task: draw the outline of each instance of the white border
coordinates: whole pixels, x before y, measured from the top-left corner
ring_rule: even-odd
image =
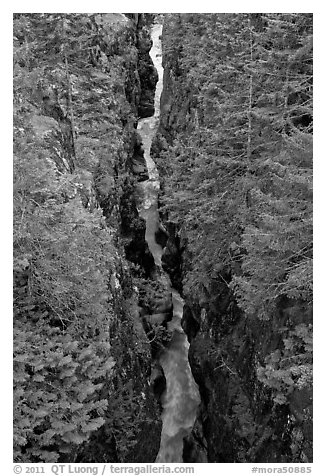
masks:
[[[242,2],[229,0],[225,1],[176,2],[169,0],[155,4],[148,1],[119,1],[116,7],[107,1],[78,2],[58,0],[49,4],[42,1],[13,1],[3,7],[0,30],[2,51],[1,60],[1,90],[3,110],[1,116],[1,158],[4,175],[0,190],[2,231],[1,236],[1,259],[2,267],[1,276],[2,318],[4,325],[2,332],[1,352],[2,388],[1,396],[2,424],[2,441],[1,448],[6,469],[3,474],[12,474],[12,329],[12,199],[12,93],[12,51],[12,13],[17,12],[134,12],[193,12],[197,13],[210,12],[314,12],[314,117],[315,129],[314,152],[314,222],[315,226],[314,241],[315,256],[314,277],[314,292],[315,296],[314,317],[315,338],[314,351],[314,373],[315,377],[314,392],[315,419],[314,428],[314,463],[309,465],[313,467],[312,475],[325,475],[326,470],[323,466],[325,449],[324,440],[325,425],[324,380],[324,366],[325,356],[323,350],[325,335],[325,319],[320,310],[326,305],[322,300],[325,289],[323,278],[325,271],[323,256],[325,254],[324,223],[326,201],[323,192],[326,188],[325,181],[326,177],[325,168],[326,159],[322,153],[326,147],[323,137],[325,130],[323,118],[326,110],[323,91],[326,83],[325,66],[325,44],[324,31],[326,30],[324,9],[321,1],[285,1],[275,0],[271,2],[252,1]],[[196,464],[196,474],[249,475],[254,464],[211,464]],[[294,464],[270,464],[265,467],[282,467],[297,466]]]

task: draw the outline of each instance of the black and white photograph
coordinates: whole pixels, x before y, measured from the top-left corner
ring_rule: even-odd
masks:
[[[313,307],[313,13],[305,12],[261,13],[241,5],[246,12],[194,13],[118,13],[88,12],[13,13],[13,460],[15,473],[72,474],[111,474],[131,467],[134,474],[160,472],[196,474],[197,463],[250,463],[232,466],[244,474],[275,473],[313,473],[312,315]],[[214,465],[214,474],[225,474]]]

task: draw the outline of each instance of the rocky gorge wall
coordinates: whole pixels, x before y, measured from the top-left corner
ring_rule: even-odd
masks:
[[[109,162],[105,156],[100,160],[94,174],[94,184],[100,205],[109,224],[116,229],[117,246],[123,248],[126,259],[115,274],[115,298],[117,319],[110,325],[112,354],[117,362],[117,371],[112,384],[107,387],[108,398],[112,399],[112,389],[118,416],[113,422],[109,420],[80,452],[76,460],[81,462],[100,461],[131,462],[154,462],[160,443],[160,409],[156,395],[157,379],[153,378],[152,347],[146,335],[141,309],[143,302],[137,286],[139,277],[148,277],[153,266],[153,260],[145,240],[145,221],[139,217],[137,209],[137,183],[148,178],[140,137],[136,130],[138,118],[152,115],[157,74],[149,54],[151,46],[150,27],[152,19],[151,15],[141,14],[136,15],[131,14],[128,23],[122,23],[117,34],[115,55],[122,60],[123,68],[119,72],[118,82],[123,81],[121,94],[116,98],[120,112],[118,118],[122,134],[122,147],[116,151]],[[154,309],[160,299],[155,299],[150,307]],[[148,292],[141,289],[140,293],[147,296]],[[112,422],[115,430],[112,435]]]
[[[180,290],[185,301],[183,325],[190,341],[189,358],[193,375],[200,389],[202,404],[191,436],[185,441],[184,462],[275,462],[312,461],[311,393],[305,388],[294,390],[283,404],[275,404],[273,389],[263,384],[257,376],[257,370],[261,362],[282,347],[282,329],[310,323],[311,312],[303,301],[284,297],[279,302],[272,320],[264,321],[247,316],[239,307],[233,291],[229,284],[240,265],[237,258],[226,263],[221,262],[218,278],[212,279],[208,273],[205,277],[205,284],[197,287],[196,297],[183,286],[192,268],[193,258],[184,224],[175,219],[171,223],[166,205],[165,189],[170,177],[169,159],[176,147],[194,133],[199,118],[207,114],[197,99],[200,86],[188,80],[189,71],[183,67],[185,63],[191,63],[194,59],[187,56],[184,46],[189,41],[194,15],[166,15],[163,31],[163,50],[164,84],[161,100],[161,113],[159,130],[152,147],[161,178],[161,204],[165,206],[161,214],[165,227],[171,231],[162,261],[172,276],[173,285]],[[232,242],[238,238],[232,235],[224,247],[232,255]],[[198,41],[205,37],[205,30],[201,29]]]
[[[104,214],[105,224],[98,227],[107,229],[110,236],[110,256],[104,257],[111,262],[106,270],[109,276],[108,285],[112,315],[110,325],[111,355],[115,362],[112,377],[103,383],[98,399],[107,399],[109,403],[104,425],[92,431],[87,441],[71,445],[69,452],[61,455],[59,461],[92,462],[154,462],[159,449],[161,424],[158,396],[162,391],[158,369],[151,380],[153,346],[146,334],[142,306],[151,312],[158,308],[162,311],[162,295],[159,289],[146,290],[147,280],[153,266],[153,260],[145,240],[145,221],[139,217],[137,209],[137,183],[148,178],[140,137],[136,130],[138,117],[146,117],[152,114],[157,74],[149,54],[151,46],[150,31],[151,15],[143,14],[113,14],[69,15],[67,26],[81,38],[88,42],[92,39],[91,47],[65,58],[70,71],[70,95],[67,101],[66,84],[55,82],[47,57],[36,56],[35,65],[27,64],[37,80],[30,88],[32,101],[21,113],[23,127],[32,128],[38,138],[40,147],[47,150],[49,161],[53,161],[58,172],[74,185],[66,201],[68,205],[75,200],[77,208],[86,209],[85,223],[94,224],[97,210]],[[34,25],[35,45],[44,41],[47,31],[41,22],[47,21],[46,16],[31,15],[27,19],[22,15],[17,18],[17,45],[26,41],[22,32],[30,20]],[[34,257],[17,260],[14,271],[16,287],[25,289],[30,276]],[[50,19],[53,25],[63,20],[59,17]],[[20,67],[25,68],[27,63],[17,60]],[[97,255],[101,255],[101,248],[93,250]]]
[[[138,119],[153,114],[154,93],[157,76],[149,52],[151,45],[149,26],[154,17],[149,14],[131,14],[29,15],[19,14],[15,26],[15,134],[18,162],[15,166],[16,184],[18,188],[14,270],[18,330],[23,337],[16,348],[18,384],[18,416],[17,461],[48,462],[154,462],[160,446],[161,418],[160,398],[165,388],[165,379],[157,359],[169,338],[166,324],[172,316],[171,294],[155,271],[154,261],[145,239],[146,226],[138,211],[139,200],[138,185],[148,178],[141,139],[136,129]],[[205,19],[196,30],[196,14],[165,15],[163,34],[164,85],[161,100],[160,126],[151,148],[160,173],[161,190],[160,199],[162,224],[156,234],[156,242],[165,248],[161,263],[185,301],[183,325],[190,342],[189,360],[194,377],[199,387],[202,401],[195,425],[184,446],[183,462],[311,462],[312,407],[311,392],[306,385],[297,385],[282,368],[281,357],[288,361],[294,346],[301,356],[311,346],[306,331],[311,319],[311,310],[302,298],[281,296],[269,320],[247,315],[240,306],[230,281],[240,273],[244,254],[240,243],[241,226],[228,227],[231,215],[226,203],[221,209],[221,230],[211,249],[221,254],[214,266],[214,277],[209,268],[198,272],[198,257],[193,254],[194,242],[205,245],[205,240],[187,230],[187,222],[181,214],[170,215],[172,162],[179,157],[188,142],[190,152],[183,165],[190,176],[198,156],[205,160],[205,151],[201,147],[212,123],[224,121],[211,103],[218,88],[201,91],[201,82],[189,76],[197,66],[197,49],[201,47],[203,56],[215,31],[205,27]],[[66,383],[56,378],[57,367],[68,365],[67,378],[71,375],[71,355],[57,356],[47,365],[37,357],[33,365],[26,349],[25,329],[31,339],[46,315],[46,332],[51,331],[51,340],[41,334],[36,347],[31,340],[31,349],[39,348],[67,330],[79,312],[72,338],[92,346],[103,327],[109,325],[109,361],[97,380],[98,360],[92,357],[87,364],[97,367],[91,373],[93,397],[96,403],[106,400],[108,404],[103,416],[105,423],[88,424],[75,434],[76,425],[63,401],[63,421],[68,418],[69,430],[49,428],[49,409],[38,408],[24,419],[20,415],[22,398],[30,398],[33,411],[35,388],[44,393],[44,381],[58,385],[64,395]],[[270,373],[268,385],[258,373],[267,360]],[[251,214],[250,192],[244,198],[246,213]],[[188,207],[192,196],[181,196],[181,202]],[[70,289],[78,288],[77,299],[72,302]],[[187,46],[191,38],[196,40],[192,54]],[[236,172],[241,179],[244,167],[241,162]],[[180,193],[185,183],[173,184]],[[29,193],[32,198],[26,207],[24,199]],[[206,195],[214,199],[214,186]],[[111,378],[103,379],[108,366]],[[86,376],[82,373],[77,382],[82,384]],[[60,300],[50,300],[57,291]],[[59,447],[59,457],[50,453]],[[59,307],[65,297],[66,307]],[[31,221],[24,225],[30,212]],[[81,372],[89,372],[86,364]],[[30,415],[35,416],[31,427]]]

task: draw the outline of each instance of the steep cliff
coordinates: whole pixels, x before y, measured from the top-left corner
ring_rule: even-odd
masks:
[[[298,91],[297,83],[287,90],[269,78],[276,76],[282,82],[281,61],[286,64],[274,25],[285,29],[284,40],[293,53],[287,70],[311,82],[311,62],[310,51],[311,17],[303,15],[236,15],[171,14],[166,16],[163,31],[164,88],[161,100],[160,127],[152,148],[159,166],[162,184],[161,203],[164,207],[162,214],[166,227],[172,230],[163,260],[172,273],[174,285],[181,289],[186,303],[183,324],[190,341],[190,361],[193,374],[200,388],[202,404],[192,435],[185,443],[184,461],[233,462],[312,462],[311,323],[311,293],[309,283],[302,284],[297,270],[301,269],[302,279],[310,279],[311,239],[311,190],[298,183],[308,184],[311,168],[311,90]],[[306,107],[305,118],[293,121],[298,109]],[[290,95],[277,103],[280,90]],[[301,141],[300,153],[295,149],[294,140]],[[307,70],[298,58],[305,54]],[[260,242],[262,236],[273,236],[270,241]],[[295,38],[294,23],[301,36]],[[279,183],[285,180],[285,190]],[[289,211],[287,203],[294,203]],[[295,99],[291,91],[297,90]],[[273,211],[268,202],[273,201]]]
[[[149,54],[151,43],[148,27],[152,14],[16,14],[14,21],[14,352],[15,461],[28,462],[153,462],[158,454],[161,428],[159,399],[165,386],[164,374],[155,360],[170,337],[163,325],[171,318],[171,295],[156,268],[145,237],[145,220],[138,215],[140,183],[148,178],[141,139],[136,129],[138,120],[152,114],[157,75]],[[312,270],[311,218],[312,108],[312,15],[306,14],[166,14],[163,36],[164,81],[159,130],[152,147],[161,176],[160,202],[163,225],[156,231],[156,241],[165,247],[161,263],[185,301],[183,325],[190,342],[189,361],[203,401],[192,433],[184,442],[184,462],[307,462],[312,460],[311,334]]]
[[[143,327],[139,304],[141,300],[137,286],[140,277],[145,279],[153,264],[145,239],[145,222],[137,215],[136,183],[147,178],[140,138],[136,130],[138,117],[152,114],[156,75],[149,53],[151,43],[146,13],[129,19],[121,14],[17,14],[14,21],[15,62],[14,77],[15,210],[14,214],[15,342],[15,460],[27,462],[150,462],[155,460],[160,441],[160,410],[150,380],[152,369],[152,349]]]

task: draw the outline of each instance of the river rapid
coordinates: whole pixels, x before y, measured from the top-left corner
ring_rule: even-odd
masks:
[[[152,29],[152,36],[153,44],[150,54],[158,73],[159,79],[156,87],[155,100],[155,112],[153,116],[139,120],[138,131],[142,138],[144,153],[148,171],[149,179],[139,184],[143,198],[139,210],[140,216],[146,220],[146,233],[145,237],[155,262],[158,276],[165,281],[171,290],[173,306],[173,318],[168,324],[168,329],[172,334],[172,338],[168,348],[161,354],[159,362],[163,369],[166,380],[166,389],[161,398],[162,410],[162,429],[160,449],[156,459],[156,463],[172,463],[183,462],[183,439],[190,433],[195,421],[200,399],[198,388],[193,378],[188,359],[189,342],[181,326],[181,321],[183,314],[184,301],[176,290],[172,288],[169,276],[163,271],[161,259],[164,249],[156,242],[155,233],[160,225],[158,209],[158,194],[160,187],[158,170],[150,154],[150,147],[158,126],[160,110],[160,98],[163,86],[162,54],[160,37],[162,33],[162,25],[155,24]]]

